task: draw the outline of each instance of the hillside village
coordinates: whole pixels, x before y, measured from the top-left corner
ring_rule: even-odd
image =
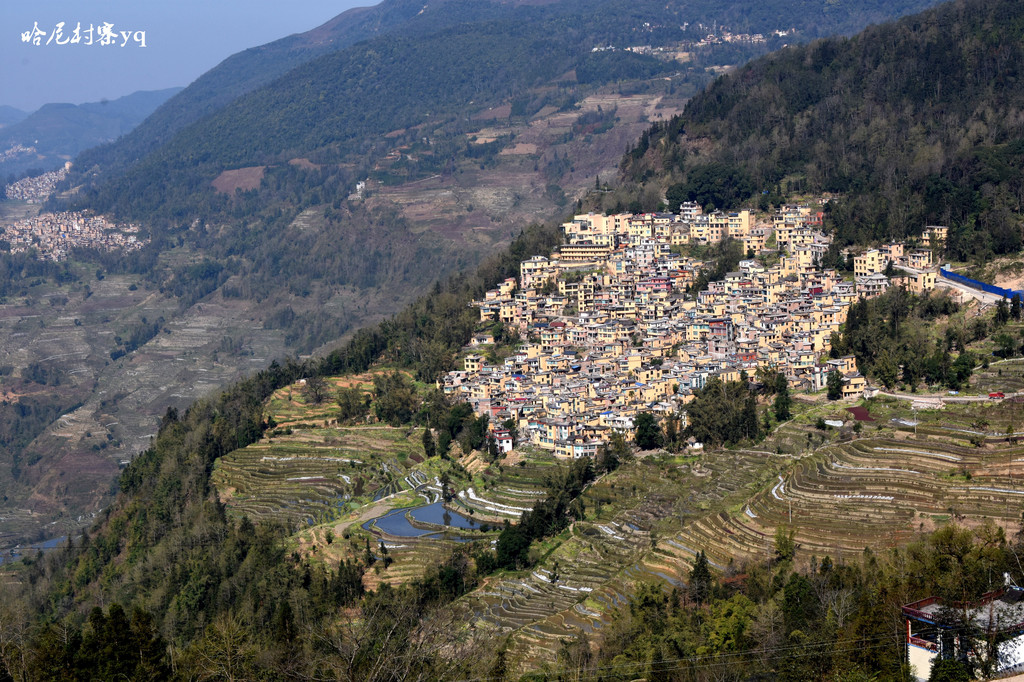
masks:
[[[11,253],[17,253],[35,251],[39,258],[56,261],[66,260],[73,249],[84,248],[105,251],[131,252],[141,249],[149,240],[139,236],[139,226],[130,224],[116,224],[101,216],[80,212],[45,213],[11,222],[0,223],[0,239],[6,241]]]
[[[37,152],[36,148],[32,146],[27,147],[19,143],[12,144],[12,146],[5,150],[0,151],[0,162],[11,160],[25,155],[38,153]]]
[[[58,183],[64,179],[71,167],[71,163],[67,162],[63,168],[59,170],[46,172],[40,175],[27,177],[7,185],[4,190],[7,199],[24,201],[29,204],[43,203],[55,190]]]
[[[854,256],[854,281],[845,280],[836,270],[819,266],[832,241],[821,229],[822,214],[804,206],[781,206],[770,225],[756,225],[750,211],[704,213],[698,205],[687,202],[680,213],[581,215],[562,225],[566,243],[548,257],[536,256],[520,264],[520,278],[509,278],[477,302],[481,321],[497,323],[526,341],[500,364],[487,364],[483,351],[495,340],[487,334],[473,338],[461,370],[448,373],[439,384],[451,398],[466,401],[494,424],[514,423],[532,444],[567,459],[595,455],[615,429],[630,433],[636,414],[648,411],[661,417],[682,412],[694,393],[716,377],[725,382],[754,377],[758,369],[770,367],[785,375],[791,388],[812,393],[824,389],[830,371],[843,375],[843,397],[859,396],[867,386],[852,356],[829,358],[832,338],[846,319],[848,306],[860,297],[877,297],[895,282],[918,294],[934,288],[936,274],[930,248],[910,249],[898,242]],[[740,242],[746,255],[784,253],[770,266],[752,257],[693,297],[690,289],[708,263],[679,254],[684,246],[716,244],[730,238]],[[928,227],[920,242],[927,247],[938,245],[947,236],[945,227]],[[493,433],[500,452],[513,448],[513,435],[501,427]]]

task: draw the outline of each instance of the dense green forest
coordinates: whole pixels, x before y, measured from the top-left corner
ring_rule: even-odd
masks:
[[[167,142],[180,130],[225,106],[235,99],[272,81],[300,64],[374,36],[394,31],[427,32],[455,23],[489,15],[497,7],[488,3],[444,2],[432,4],[430,12],[422,12],[423,4],[415,0],[390,0],[369,8],[357,8],[344,13],[323,25],[306,33],[294,35],[232,55],[200,77],[127,135],[117,141],[88,150],[75,159],[80,169],[102,168],[106,177],[117,177],[145,156]]]
[[[876,379],[887,388],[894,388],[899,382],[914,391],[921,382],[957,390],[963,387],[973,372],[978,359],[967,347],[969,343],[984,339],[997,330],[987,317],[979,317],[970,322],[963,320],[945,325],[943,336],[933,339],[932,328],[938,318],[945,318],[956,312],[960,307],[946,295],[937,292],[917,297],[901,287],[894,287],[881,296],[870,300],[862,299],[851,305],[842,333],[833,338],[832,353],[835,358],[848,353],[855,355],[860,371]],[[1006,319],[996,322],[997,328],[1009,320],[1008,308]]]
[[[1007,0],[958,1],[895,22],[871,27],[853,38],[829,38],[801,46],[792,46],[755,61],[721,79],[691,101],[683,115],[650,131],[623,161],[626,172],[635,182],[658,182],[683,194],[708,182],[706,176],[743,176],[744,195],[730,197],[733,202],[760,192],[779,194],[779,187],[838,193],[842,197],[827,204],[829,221],[844,245],[917,235],[925,224],[943,224],[952,227],[946,252],[955,259],[984,258],[992,254],[1014,253],[1023,243],[1019,216],[1024,198],[1024,152],[1020,114],[1024,98],[1021,75],[1024,70],[1023,14],[1020,3]]]
[[[738,442],[745,439],[757,441],[762,433],[762,426],[759,422],[756,397],[749,387],[747,381],[723,382],[715,377],[704,387],[695,392],[695,399],[687,406],[687,426],[684,432],[685,437],[692,436],[711,447]]]
[[[366,161],[383,157],[388,148],[417,141],[425,135],[439,138],[438,143],[472,129],[465,120],[466,114],[528,95],[535,88],[579,67],[588,86],[679,71],[677,64],[620,52],[592,58],[591,46],[631,39],[637,8],[611,3],[605,12],[576,13],[523,7],[511,18],[462,24],[427,35],[395,35],[364,42],[302,64],[273,82],[235,100],[211,116],[194,123],[133,167],[132,174],[83,194],[78,203],[105,212],[167,226],[197,217],[211,219],[223,212],[252,216],[252,207],[229,207],[216,199],[210,181],[226,168],[284,162],[301,154],[332,169],[337,163],[363,159],[362,174],[338,174],[339,189],[331,192],[329,178],[305,177],[304,187],[321,187],[317,203],[331,204],[342,190],[347,194],[354,179],[364,177]],[[544,97],[530,96],[521,115],[532,115],[547,103],[569,108],[581,94],[571,80]],[[426,128],[397,138],[382,139],[383,134],[423,124]],[[79,161],[82,172],[92,173],[95,162],[85,157]],[[443,145],[429,152],[447,162]]]
[[[729,26],[736,32],[766,32],[782,26],[798,28],[803,39],[824,35],[852,33],[869,24],[922,9],[934,3],[930,0],[901,0],[882,7],[870,2],[831,3],[818,0],[718,3],[701,0],[668,5],[646,2],[604,2],[599,8],[581,0],[564,1],[535,7],[528,3],[477,2],[473,0],[448,0],[425,5],[415,0],[387,0],[375,6],[350,10],[316,29],[233,55],[198,79],[125,138],[87,152],[77,160],[81,171],[101,167],[106,178],[117,177],[186,127],[224,107],[240,96],[258,89],[304,63],[376,36],[392,35],[415,40],[456,26],[498,20],[513,26],[559,16],[570,16],[585,23],[607,16],[606,36],[609,40],[645,25],[644,44],[658,45],[680,39],[682,23]]]
[[[194,404],[183,415],[169,409],[152,447],[130,464],[119,480],[120,495],[101,520],[62,550],[25,563],[23,593],[0,621],[0,661],[17,680],[29,672],[36,679],[82,679],[103,671],[135,676],[167,677],[167,645],[181,655],[173,662],[196,674],[213,674],[209,657],[223,644],[225,660],[235,657],[239,678],[292,676],[322,666],[348,671],[352,679],[404,679],[373,672],[381,646],[430,679],[459,664],[430,650],[414,662],[407,661],[406,639],[438,608],[472,587],[474,569],[464,552],[456,552],[420,582],[395,591],[383,590],[358,603],[362,611],[388,615],[397,632],[383,626],[374,637],[349,641],[336,622],[337,609],[352,606],[362,593],[362,566],[345,564],[334,571],[303,562],[283,550],[288,529],[231,520],[214,494],[209,479],[213,462],[223,454],[256,441],[267,427],[262,404],[271,392],[300,378],[363,371],[382,358],[415,369],[427,380],[450,368],[455,352],[468,340],[478,317],[465,303],[515,272],[521,259],[550,250],[560,237],[557,228],[531,227],[506,252],[487,261],[475,274],[454,277],[393,319],[357,334],[352,341],[320,361],[276,364],[214,397]],[[559,515],[535,531],[540,533],[562,522]],[[299,638],[310,627],[317,628],[318,638]],[[10,626],[22,633],[15,641],[7,638]],[[564,503],[556,502],[552,513],[561,514]],[[113,604],[105,611],[88,604]],[[578,494],[580,483],[565,484]]]

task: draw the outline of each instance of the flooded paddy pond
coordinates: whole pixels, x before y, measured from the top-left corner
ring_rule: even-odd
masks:
[[[467,542],[480,538],[468,537],[452,533],[447,529],[480,530],[484,524],[455,512],[445,509],[441,501],[414,508],[402,508],[394,509],[383,515],[370,520],[362,524],[363,529],[371,532],[375,530],[394,537],[441,539],[453,539],[458,542]],[[419,524],[424,524],[430,526],[421,528],[410,522],[410,518]]]

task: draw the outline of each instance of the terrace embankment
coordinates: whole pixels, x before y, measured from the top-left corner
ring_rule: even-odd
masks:
[[[951,520],[970,525],[993,521],[1011,534],[1018,532],[1024,492],[1024,446],[1015,443],[1021,405],[984,401],[915,412],[907,402],[886,399],[863,402],[875,421],[856,423],[842,405],[820,401],[799,404],[796,416],[758,446],[687,454],[658,453],[635,459],[594,482],[581,496],[587,518],[531,547],[531,569],[493,575],[458,603],[466,620],[481,628],[507,633],[519,659],[532,665],[554,660],[564,638],[578,632],[598,633],[612,611],[626,602],[641,582],[684,587],[697,552],[705,551],[713,568],[726,576],[741,571],[746,560],[777,556],[777,537],[792,534],[797,562],[828,555],[838,562],[869,549],[883,550]],[[296,529],[295,546],[305,555],[329,562],[373,556],[377,559],[363,580],[366,587],[407,582],[422,576],[455,542],[478,542],[478,549],[490,548],[505,519],[513,522],[547,492],[547,483],[562,464],[549,454],[521,446],[512,457],[492,463],[476,451],[456,461],[424,456],[421,428],[337,424],[334,404],[307,405],[300,385],[279,390],[268,403],[267,413],[279,425],[263,440],[219,459],[213,472],[217,488],[232,513],[277,519]],[[441,478],[447,474],[451,499],[446,524]],[[820,428],[820,418],[844,420],[842,428]],[[370,385],[369,376],[345,381],[345,386]]]

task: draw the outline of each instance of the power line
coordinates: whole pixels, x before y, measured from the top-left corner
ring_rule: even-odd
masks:
[[[833,642],[781,646],[764,649],[756,649],[740,652],[731,652],[715,654],[712,661],[705,661],[709,656],[692,656],[654,661],[640,661],[615,665],[602,666],[586,670],[580,679],[594,679],[603,674],[633,670],[643,671],[650,667],[652,672],[664,672],[686,668],[700,670],[725,667],[736,664],[741,658],[767,654],[767,659],[780,659],[788,652],[804,650],[805,653],[793,655],[797,658],[806,658],[817,655],[827,649],[831,654],[848,653],[882,648],[892,646],[892,639],[888,635],[858,640],[857,645],[846,648],[835,648]],[[494,676],[462,679],[458,682],[489,682],[503,679]],[[552,675],[569,672],[569,668],[561,668],[550,671]],[[665,668],[666,663],[672,665]]]

